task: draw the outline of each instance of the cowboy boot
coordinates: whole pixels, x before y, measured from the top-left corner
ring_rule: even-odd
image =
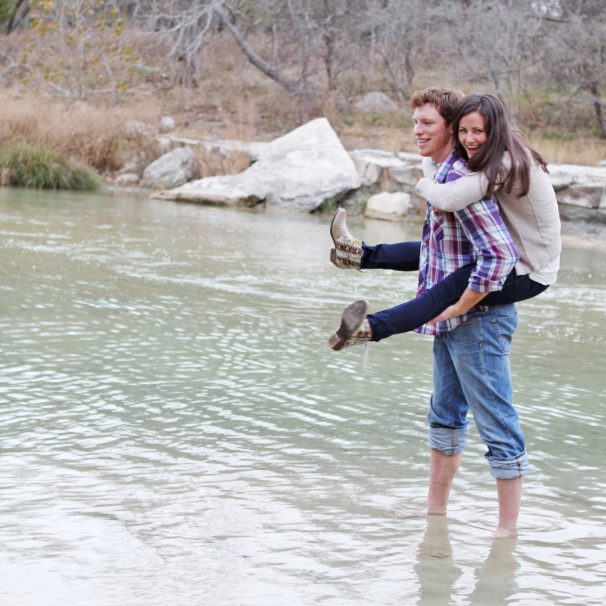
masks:
[[[333,350],[338,351],[344,348],[372,340],[372,334],[370,325],[366,317],[368,306],[367,302],[363,300],[359,300],[346,307],[343,312],[341,324],[339,328],[329,339],[328,343]]]
[[[345,269],[349,268],[361,270],[362,250],[362,240],[356,240],[348,230],[346,222],[346,210],[340,207],[335,213],[330,226],[330,231],[335,247],[331,250],[330,257],[331,262],[338,267]]]

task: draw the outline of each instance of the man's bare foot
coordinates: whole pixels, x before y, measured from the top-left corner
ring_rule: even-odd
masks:
[[[504,527],[500,526],[492,533],[493,538],[513,538],[517,536],[517,528],[513,527]]]
[[[396,517],[403,519],[422,517],[429,515],[428,511],[426,507],[422,507],[415,509],[411,509],[400,511],[396,513]]]

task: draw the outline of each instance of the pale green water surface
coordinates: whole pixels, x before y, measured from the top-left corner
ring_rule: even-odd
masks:
[[[532,467],[525,489],[518,541],[490,539],[496,519],[495,489],[475,431],[454,488],[449,518],[402,517],[425,502],[427,470],[425,407],[431,388],[431,339],[407,334],[370,347],[370,367],[363,366],[363,347],[334,353],[325,344],[347,302],[365,296],[376,310],[413,294],[417,276],[387,272],[344,272],[328,264],[328,217],[183,205],[121,194],[76,195],[0,190],[0,453],[0,602],[3,606],[142,605],[148,606],[401,605],[599,605],[606,603],[606,365],[606,253],[565,249],[559,283],[535,300],[518,305],[521,320],[512,355],[516,400],[526,432]],[[353,219],[353,232],[369,241],[417,239],[419,228]]]

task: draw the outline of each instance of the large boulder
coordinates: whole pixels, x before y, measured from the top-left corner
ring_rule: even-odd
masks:
[[[391,169],[401,169],[409,165],[407,162],[401,159],[394,153],[387,151],[375,149],[360,149],[353,150],[350,154],[361,177],[363,185],[370,186],[378,184]]]
[[[574,220],[578,219],[606,221],[606,167],[591,167],[576,165],[549,165],[551,183],[555,190],[562,218]]]
[[[264,200],[269,206],[309,211],[315,210],[326,200],[338,198],[361,185],[361,179],[352,160],[326,118],[319,118],[307,123],[270,143],[260,154],[256,163],[240,174],[211,177],[197,180],[177,188],[157,193],[155,197],[174,200],[220,204],[249,204]]]
[[[369,218],[393,221],[398,221],[405,217],[411,208],[411,199],[409,193],[399,192],[393,193],[383,192],[369,198],[364,214],[365,218]]]
[[[200,176],[200,172],[199,161],[194,151],[189,148],[181,147],[183,148],[177,148],[163,155],[146,167],[143,173],[141,182],[142,186],[158,188],[170,188],[181,185]]]

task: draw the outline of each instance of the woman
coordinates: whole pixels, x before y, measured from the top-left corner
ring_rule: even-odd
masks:
[[[496,195],[503,219],[520,253],[520,260],[500,291],[491,293],[482,300],[482,305],[498,305],[512,303],[536,296],[556,280],[561,249],[559,213],[554,191],[546,174],[546,163],[509,124],[504,106],[495,96],[488,94],[472,94],[462,100],[453,124],[457,153],[466,160],[474,173],[449,183],[439,184],[428,178],[420,179],[416,190],[440,210],[454,212],[486,196]],[[329,345],[336,350],[363,341],[378,341],[389,336],[415,329],[427,322],[443,320],[465,313],[471,307],[463,297],[472,267],[468,266],[453,273],[419,297],[396,307],[366,316],[366,303],[359,301],[351,305],[344,311],[340,328],[329,338]],[[344,209],[338,209],[331,225],[331,233],[336,248],[330,259],[338,266],[359,268],[387,268],[399,270],[418,269],[420,243],[404,243],[369,246],[353,238],[347,229]],[[424,174],[431,174],[431,167],[424,162]]]

